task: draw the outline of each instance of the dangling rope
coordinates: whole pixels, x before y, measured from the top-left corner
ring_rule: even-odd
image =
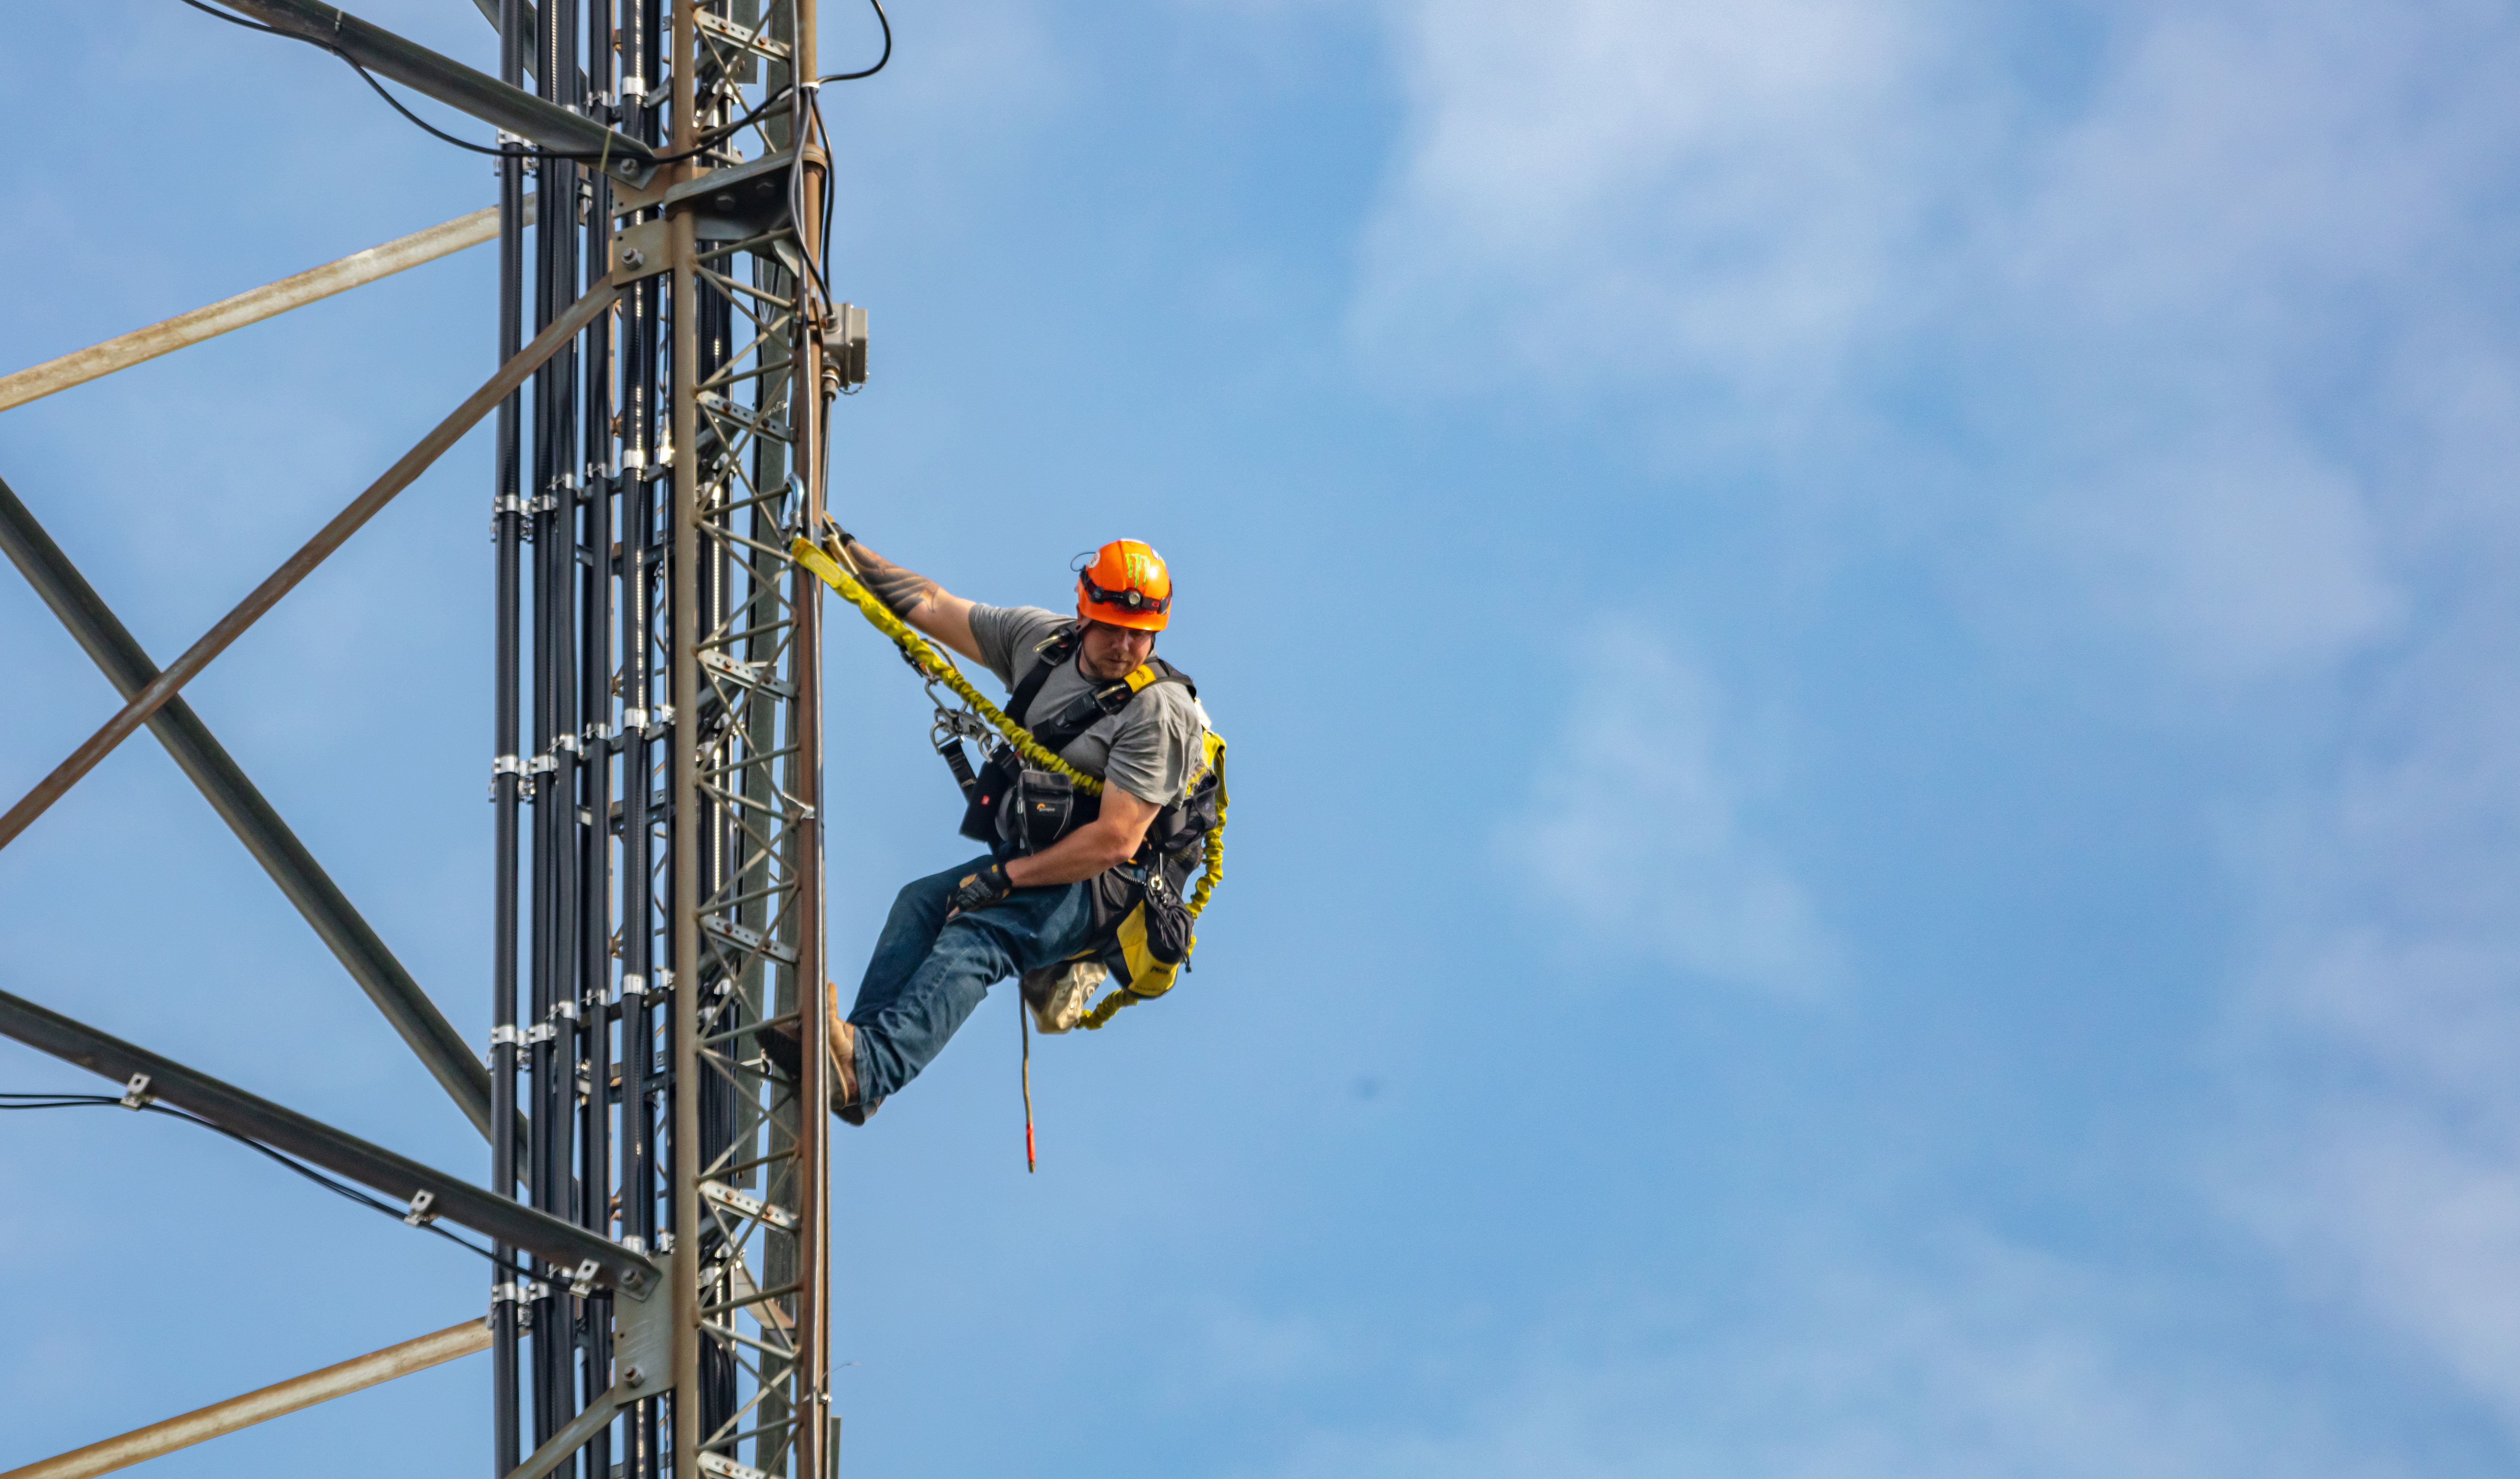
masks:
[[[1020,1031],[1022,1035],[1021,1083],[1025,1121],[1024,1128],[1025,1147],[1028,1175],[1037,1170],[1033,1108],[1029,1086],[1029,1004],[1022,1000],[1018,990],[1016,1006]]]

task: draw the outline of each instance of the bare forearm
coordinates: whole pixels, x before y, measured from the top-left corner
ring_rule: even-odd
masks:
[[[855,538],[850,538],[846,549],[861,583],[876,598],[914,628],[944,643],[955,651],[973,660],[983,660],[970,626],[971,602],[945,591],[936,581],[890,561]]]
[[[1123,819],[1106,817],[1086,825],[1041,852],[1009,861],[1004,867],[1009,881],[1019,888],[1062,884],[1091,878],[1125,862],[1135,853],[1146,829],[1142,822],[1132,829]]]
[[[895,564],[862,542],[851,540],[848,549],[862,585],[896,615],[908,618],[921,606],[942,594],[942,588],[932,579]]]

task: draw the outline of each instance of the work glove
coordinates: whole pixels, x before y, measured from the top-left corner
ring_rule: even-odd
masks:
[[[949,898],[949,916],[991,906],[1007,898],[1014,888],[1007,875],[1001,863],[993,861],[981,869],[962,878]]]

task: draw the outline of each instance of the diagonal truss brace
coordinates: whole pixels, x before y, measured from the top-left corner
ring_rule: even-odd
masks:
[[[343,56],[364,68],[403,83],[433,99],[553,151],[583,156],[590,164],[601,159],[605,172],[635,185],[645,185],[660,164],[652,148],[569,108],[518,88],[320,0],[219,0],[226,7]]]
[[[644,1300],[655,1286],[660,1272],[646,1259],[598,1233],[391,1151],[14,995],[0,991],[0,1034],[121,1084],[145,1073],[149,1096],[232,1132],[357,1182],[401,1202],[428,1191],[434,1215],[567,1269],[593,1265],[593,1282]]]
[[[463,1039],[184,699],[178,695],[148,721],[153,733],[448,1094],[485,1137],[490,1133],[488,1071]],[[0,550],[6,553],[126,701],[160,675],[139,644],[4,480],[0,480]]]
[[[482,1321],[475,1319],[55,1457],[0,1474],[0,1479],[90,1479],[402,1376],[427,1369],[488,1348],[491,1334]]]
[[[0,411],[5,411],[146,361],[492,240],[497,234],[498,209],[494,205],[417,232],[0,378]],[[523,197],[522,223],[535,225],[538,196]]]
[[[621,291],[615,279],[602,280],[519,352],[292,557],[0,819],[0,848],[4,848],[272,607],[538,368],[609,309]]]

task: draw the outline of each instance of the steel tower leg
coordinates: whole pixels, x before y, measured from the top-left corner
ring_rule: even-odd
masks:
[[[527,16],[538,95],[624,132],[664,162],[646,186],[559,158],[537,158],[531,282],[520,231],[509,231],[503,288],[543,326],[609,268],[620,304],[548,366],[511,419],[501,508],[501,744],[531,737],[501,792],[503,1002],[528,990],[497,1073],[534,1111],[524,1185],[535,1208],[652,1254],[666,1266],[673,1358],[638,1385],[620,1376],[618,1300],[565,1292],[560,1271],[541,1264],[498,1349],[502,1470],[558,1442],[589,1479],[827,1479],[829,1072],[821,919],[819,585],[788,562],[788,539],[815,527],[823,505],[820,214],[828,170],[792,78],[812,76],[812,5],[801,0],[707,0],[664,16],[656,0],[502,0],[504,79],[521,78]],[[520,1351],[514,1327],[529,1306],[533,1341]]]

